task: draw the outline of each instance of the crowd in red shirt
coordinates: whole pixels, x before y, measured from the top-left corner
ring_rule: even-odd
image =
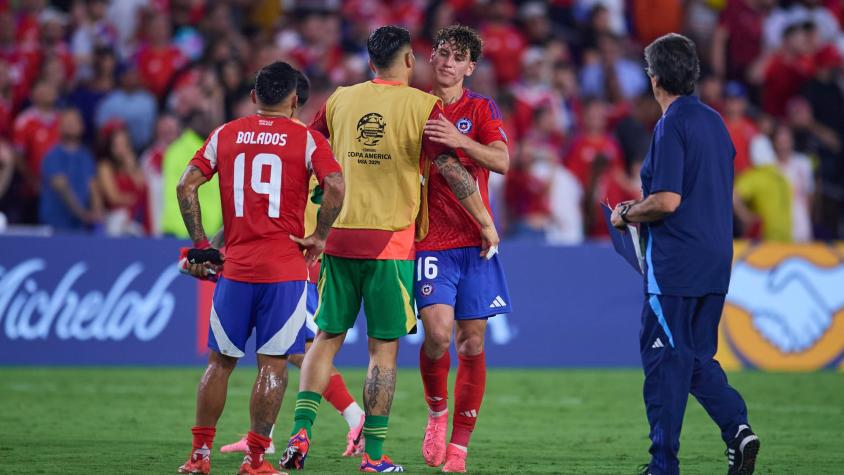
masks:
[[[476,93],[492,98],[500,107],[513,163],[508,176],[490,175],[492,208],[504,232],[515,237],[569,236],[564,243],[606,235],[599,206],[639,196],[638,168],[647,153],[651,130],[660,115],[642,68],[642,48],[658,36],[676,30],[696,40],[703,70],[699,92],[703,100],[721,113],[736,146],[736,176],[755,167],[750,144],[771,129],[758,124],[772,120],[793,130],[796,151],[812,158],[817,183],[813,214],[817,238],[844,238],[844,95],[841,91],[842,2],[830,0],[729,0],[709,3],[656,0],[605,3],[588,0],[357,0],[342,2],[323,0],[272,1],[260,0],[92,0],[84,2],[33,0],[14,2],[0,0],[0,150],[14,150],[15,164],[0,160],[0,210],[11,224],[37,224],[40,160],[60,138],[56,112],[65,107],[79,108],[86,127],[85,142],[107,174],[111,169],[123,196],[135,199],[115,207],[131,210],[136,233],[155,234],[160,206],[161,163],[167,147],[197,112],[218,124],[253,111],[249,96],[252,75],[261,65],[281,59],[304,71],[312,81],[311,99],[300,117],[307,122],[336,86],[370,79],[365,44],[369,31],[383,24],[402,24],[410,30],[418,60],[413,86],[430,88],[429,57],[433,33],[442,26],[458,22],[477,28],[485,42],[484,57],[467,85]],[[131,151],[103,145],[113,141],[115,129],[124,129]],[[140,124],[130,112],[147,111],[152,103],[157,112]]]

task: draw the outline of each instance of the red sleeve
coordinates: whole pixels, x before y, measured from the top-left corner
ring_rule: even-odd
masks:
[[[427,135],[423,134],[422,149],[423,154],[433,160],[437,157],[443,154],[447,154],[452,151],[445,145],[431,141]],[[435,119],[442,115],[444,118],[444,112],[440,103],[438,101],[433,108],[427,120]]]
[[[324,103],[323,105],[316,114],[314,118],[309,126],[309,128],[314,130],[326,137],[330,135],[327,124],[326,113],[326,106]]]
[[[479,108],[480,122],[478,133],[479,142],[483,145],[487,145],[500,140],[506,144],[510,143],[504,131],[503,124],[500,111],[493,100],[484,101],[485,105]]]
[[[217,159],[218,141],[220,132],[224,126],[220,126],[211,133],[203,145],[194,155],[189,164],[196,167],[203,173],[206,178],[210,180],[217,171]]]
[[[333,155],[328,141],[318,131],[308,130],[308,143],[307,150],[310,166],[313,170],[318,180],[319,185],[322,186],[324,177],[333,173],[342,172],[342,168]]]

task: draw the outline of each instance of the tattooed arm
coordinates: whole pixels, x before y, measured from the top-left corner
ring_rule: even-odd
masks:
[[[332,225],[341,211],[345,194],[345,185],[343,176],[339,171],[325,176],[322,187],[324,193],[318,215],[317,222],[314,234],[324,241],[327,237]]]
[[[492,218],[489,214],[478,191],[478,184],[456,157],[445,154],[437,156],[434,162],[440,174],[444,177],[452,191],[464,207],[476,221],[479,225],[483,241],[482,257],[487,255],[491,248],[497,248],[500,241]]]
[[[205,242],[207,244],[207,237],[202,225],[201,218],[201,213],[198,195],[198,188],[208,180],[198,167],[189,165],[182,176],[177,187],[177,195],[182,216],[191,239],[195,245]]]
[[[314,233],[304,238],[299,238],[291,234],[290,239],[299,244],[306,252],[306,259],[309,265],[316,261],[324,250],[326,241],[332,225],[341,211],[345,194],[345,187],[343,175],[338,171],[325,176],[321,185],[324,193],[317,217],[317,223]]]

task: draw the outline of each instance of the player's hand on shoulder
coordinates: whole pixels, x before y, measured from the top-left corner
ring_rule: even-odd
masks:
[[[485,226],[481,226],[480,231],[482,239],[482,247],[481,256],[487,259],[491,259],[494,255],[498,253],[498,247],[500,243],[500,239],[494,224],[490,224]]]
[[[424,132],[433,142],[439,143],[454,149],[463,147],[466,136],[458,131],[456,127],[442,115],[434,119],[428,120],[425,125]]]
[[[326,239],[321,239],[315,234],[310,234],[312,235],[302,238],[293,235],[289,235],[290,239],[299,245],[302,250],[305,251],[305,258],[308,266],[313,265],[320,257],[324,251],[326,242]]]

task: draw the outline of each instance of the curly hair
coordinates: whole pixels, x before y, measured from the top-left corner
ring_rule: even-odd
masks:
[[[696,82],[700,74],[700,66],[695,43],[687,37],[674,33],[670,33],[659,38],[646,47],[644,54],[647,65],[647,71],[648,75],[657,79],[657,84],[670,94],[675,95],[691,95],[694,91]]]
[[[477,62],[481,57],[483,49],[483,41],[480,36],[476,31],[469,27],[461,25],[451,25],[441,29],[435,34],[433,43],[435,48],[437,48],[444,44],[453,45],[457,51],[463,52],[468,50],[472,62]]]

